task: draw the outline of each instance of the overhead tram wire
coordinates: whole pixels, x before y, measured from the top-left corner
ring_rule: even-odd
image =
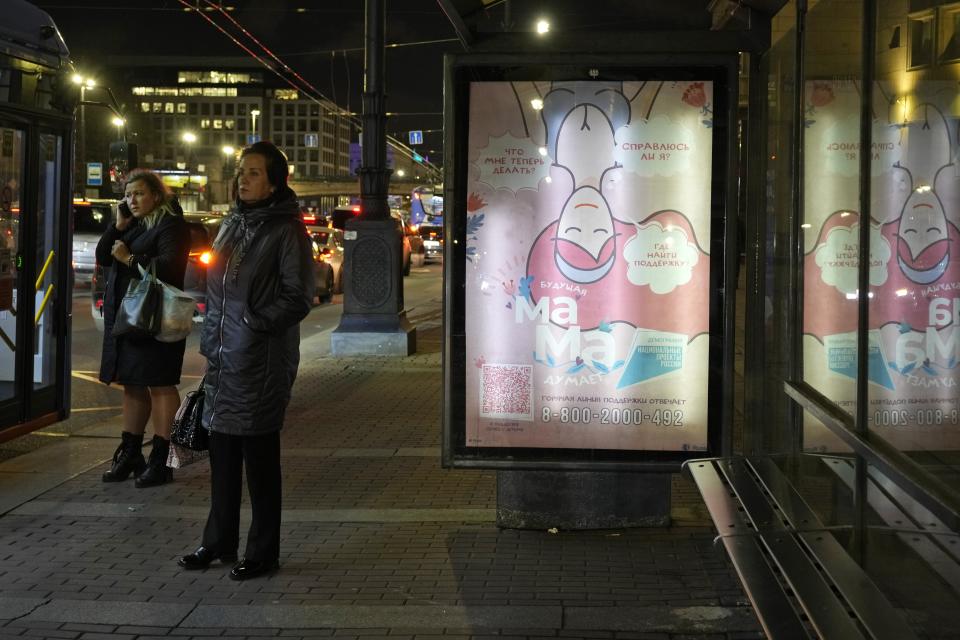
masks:
[[[296,84],[227,31],[208,16],[206,11],[200,11],[198,6],[193,6],[186,0],[176,0],[182,5],[192,10],[203,18],[266,68],[290,86],[299,92],[303,92],[309,99],[328,111],[331,105],[336,109],[333,113],[346,119],[359,129],[363,129],[362,121],[348,110],[344,110],[335,102],[325,96],[282,61],[231,16],[209,0],[205,0],[211,7],[218,9],[246,35],[279,64],[303,83],[308,89]],[[415,155],[419,157],[416,151],[389,135],[386,141],[405,156],[413,160]],[[420,160],[425,168],[438,174],[440,170],[431,163]],[[311,90],[317,95],[312,95]]]
[[[287,57],[315,55],[330,53],[345,53],[360,52],[364,51],[364,47],[353,47],[351,48],[345,48],[284,53],[283,55]],[[385,45],[386,49],[447,43],[456,43],[460,40],[456,38],[448,38],[446,39],[440,39],[420,41],[395,43],[390,43]]]

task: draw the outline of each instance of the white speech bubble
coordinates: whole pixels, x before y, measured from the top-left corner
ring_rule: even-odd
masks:
[[[821,271],[821,280],[844,294],[855,294],[858,289],[858,270],[859,254],[858,250],[859,222],[849,227],[835,227],[828,232],[826,240],[816,251],[815,260]],[[887,281],[887,266],[891,256],[890,245],[880,232],[879,226],[871,224],[870,241],[870,286],[881,286]]]
[[[824,167],[828,172],[847,177],[856,177],[860,171],[860,117],[856,113],[834,121],[819,138],[812,141],[820,147],[812,156],[808,150],[808,157],[825,159]],[[901,134],[899,128],[878,121],[873,124],[872,138],[871,173],[875,176],[886,171],[900,159],[902,149],[900,145]],[[829,116],[816,114],[820,119],[825,119]]]
[[[661,114],[648,121],[638,121],[622,127],[616,133],[614,158],[623,167],[644,177],[663,176],[673,176],[686,170],[695,151],[694,134],[682,123]]]
[[[479,181],[487,184],[496,189],[504,188],[516,191],[526,188],[536,189],[539,181],[549,176],[550,160],[548,156],[540,153],[541,149],[528,138],[516,138],[508,134],[494,138],[490,138],[487,146],[480,150],[479,156],[474,162],[480,171]]]
[[[687,235],[682,229],[668,225],[666,230],[656,221],[644,227],[637,227],[637,234],[626,243],[623,252],[623,257],[628,263],[628,278],[635,286],[648,285],[655,294],[666,294],[691,280],[693,268],[699,260],[699,253],[696,246],[688,241]]]

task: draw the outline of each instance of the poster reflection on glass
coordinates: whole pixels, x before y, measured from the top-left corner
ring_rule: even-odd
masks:
[[[902,450],[955,449],[960,443],[960,334],[960,174],[957,170],[957,120],[950,116],[955,87],[947,83],[923,82],[910,95],[899,95],[887,83],[875,82],[871,154],[871,198],[867,375],[870,428]],[[820,80],[805,83],[804,329],[804,380],[852,413],[856,406],[859,239],[860,90],[852,81]],[[839,442],[823,427],[808,417],[805,444],[809,450],[839,450]]]

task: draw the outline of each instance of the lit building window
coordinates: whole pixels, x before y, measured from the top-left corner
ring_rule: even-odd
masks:
[[[141,87],[133,87],[131,92],[135,95],[139,95],[143,96],[148,95],[154,95],[154,87],[145,87],[139,86]]]
[[[177,95],[184,96],[198,96],[203,95],[203,90],[199,87],[188,87],[184,88],[180,88]]]
[[[168,102],[167,101],[164,105],[164,113],[166,113],[171,114],[175,112],[175,107],[174,103]]]
[[[183,114],[187,113],[187,104],[185,103],[177,103],[176,111],[180,114]]]
[[[152,102],[152,109],[153,113],[161,113],[163,108],[163,107],[162,103],[158,102],[154,102],[153,104]]]
[[[209,129],[211,124],[211,123],[210,119],[201,119],[200,124],[201,129]]]
[[[214,119],[213,122],[213,129],[218,129],[218,130],[223,128],[223,120],[219,119]]]
[[[223,125],[224,125],[224,129],[230,130],[234,130],[235,128],[235,120],[233,119],[225,119]]]
[[[141,112],[145,113],[149,113],[150,111],[150,103],[148,102],[141,102],[140,104],[140,108]]]
[[[237,89],[234,87],[202,87],[202,95],[209,97],[237,97]]]
[[[274,98],[277,100],[299,100],[299,92],[294,89],[276,89],[274,93]]]
[[[180,71],[178,74],[178,84],[239,84],[262,83],[263,77],[261,73],[251,72],[230,72],[209,70],[207,71]]]

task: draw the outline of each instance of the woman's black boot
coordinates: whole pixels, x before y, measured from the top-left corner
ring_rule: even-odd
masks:
[[[146,469],[136,478],[135,485],[138,488],[142,488],[156,486],[171,482],[173,478],[172,469],[167,467],[166,463],[169,451],[170,441],[156,435],[152,439],[152,447],[149,458],[146,464]]]
[[[103,482],[118,482],[126,479],[132,474],[137,477],[146,468],[146,462],[142,453],[143,434],[135,434],[123,431],[121,435],[122,439],[121,443],[116,450],[113,457],[111,468],[102,475]]]

